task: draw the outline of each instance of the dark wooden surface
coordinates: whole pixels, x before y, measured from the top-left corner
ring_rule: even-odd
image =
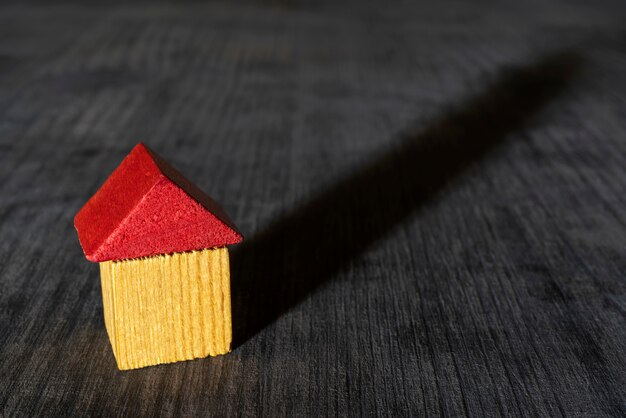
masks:
[[[256,3],[25,4],[13,2],[0,6],[0,416],[122,415],[127,416],[371,416],[626,416],[626,19],[619,2],[560,2],[389,4],[284,1]],[[104,327],[98,268],[84,259],[71,221],[75,213],[139,139],[147,143],[225,206],[248,239],[232,253],[235,347],[230,355],[127,372],[117,371]]]

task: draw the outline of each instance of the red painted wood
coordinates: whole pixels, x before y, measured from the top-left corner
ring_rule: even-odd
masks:
[[[96,193],[75,216],[74,222],[82,248],[88,260],[95,262],[142,257],[151,255],[209,248],[238,243],[244,238],[219,205],[155,153],[140,142],[130,153]]]

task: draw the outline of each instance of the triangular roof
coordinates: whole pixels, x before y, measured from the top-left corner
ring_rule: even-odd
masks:
[[[74,225],[78,232],[80,242],[87,259],[94,262],[125,259],[223,246],[240,242],[244,238],[220,206],[155,153],[143,144],[138,143],[96,193],[81,209],[74,218]]]

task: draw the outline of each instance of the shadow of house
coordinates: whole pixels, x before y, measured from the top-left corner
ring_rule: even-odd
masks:
[[[242,344],[297,304],[322,284],[333,278],[336,272],[421,207],[425,205],[451,181],[525,124],[566,87],[579,66],[580,59],[573,53],[561,53],[546,57],[527,67],[506,71],[490,88],[439,119],[421,132],[404,134],[396,146],[298,208],[247,241],[234,251],[232,286],[234,333],[234,348]]]

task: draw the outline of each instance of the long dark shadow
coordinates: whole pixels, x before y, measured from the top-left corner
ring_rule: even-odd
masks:
[[[486,91],[447,114],[422,131],[403,135],[393,148],[284,217],[244,243],[233,252],[232,294],[233,298],[234,348],[238,347],[297,304],[322,284],[332,279],[343,266],[428,202],[452,180],[491,150],[511,133],[519,129],[566,86],[579,66],[579,60],[574,53],[562,53],[546,57],[527,67],[507,71]]]

